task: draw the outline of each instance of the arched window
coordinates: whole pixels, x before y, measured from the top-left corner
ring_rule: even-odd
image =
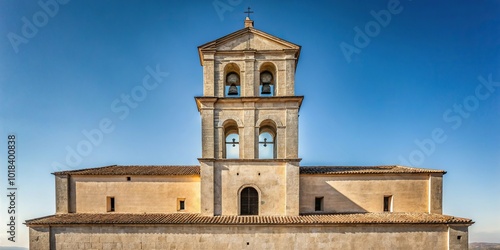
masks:
[[[225,138],[224,142],[223,157],[229,159],[238,159],[239,157],[239,132],[237,124],[234,120],[228,120],[224,122],[224,134]]]
[[[239,157],[239,135],[236,133],[232,133],[226,136],[225,147],[225,158],[230,159],[238,159]]]
[[[276,158],[276,131],[273,126],[264,124],[259,130],[258,153],[259,159],[272,159]]]
[[[260,75],[260,96],[274,96],[275,88],[274,82],[274,78],[272,73],[268,71],[262,71]]]
[[[234,72],[230,72],[232,73],[227,74],[226,78],[225,91],[225,96],[228,97],[239,97],[240,95],[240,79],[238,74]]]
[[[259,198],[258,193],[256,189],[251,187],[246,187],[241,191],[240,196],[240,215],[258,215],[259,211]]]

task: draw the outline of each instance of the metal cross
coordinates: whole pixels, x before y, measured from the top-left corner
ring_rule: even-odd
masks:
[[[250,18],[250,14],[255,12],[251,11],[251,8],[249,7],[248,6],[247,11],[243,12],[246,13],[248,18]]]

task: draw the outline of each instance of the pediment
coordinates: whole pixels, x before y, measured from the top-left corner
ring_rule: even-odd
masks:
[[[225,51],[262,50],[269,51],[296,50],[298,53],[300,50],[300,46],[277,37],[251,27],[247,27],[215,40],[207,43],[198,47],[201,58],[204,51],[212,51],[216,52]]]

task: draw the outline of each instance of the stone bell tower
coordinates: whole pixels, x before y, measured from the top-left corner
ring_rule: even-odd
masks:
[[[205,215],[299,215],[299,173],[298,144],[298,114],[303,98],[294,94],[294,84],[295,72],[300,53],[300,46],[253,28],[253,21],[246,17],[244,28],[198,47],[200,62],[203,67],[203,96],[195,98],[202,122],[202,158],[200,158],[201,184],[201,213]]]

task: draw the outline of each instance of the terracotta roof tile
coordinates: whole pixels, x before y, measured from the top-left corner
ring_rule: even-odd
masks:
[[[319,174],[328,175],[351,174],[385,174],[392,173],[390,174],[411,173],[441,173],[445,174],[447,172],[442,170],[429,169],[417,168],[401,166],[394,165],[392,166],[318,166],[300,167],[300,174]]]
[[[25,221],[28,226],[36,225],[83,224],[213,224],[236,225],[271,224],[287,225],[316,224],[470,224],[475,223],[469,219],[438,214],[416,213],[364,213],[342,214],[314,214],[295,216],[203,216],[199,214],[189,213],[180,213],[162,214],[158,213],[142,214],[112,213],[104,213],[100,214],[88,213],[68,213],[49,216]]]
[[[145,166],[135,165],[123,166],[113,165],[103,167],[75,170],[56,172],[52,174],[59,175],[139,175],[200,175],[200,166],[171,166],[167,165]],[[445,173],[447,171],[430,169],[416,168],[395,165],[393,166],[304,166],[300,167],[300,174],[316,174],[329,175],[352,174],[372,174],[403,173]]]
[[[56,172],[52,174],[59,175],[124,175],[200,175],[200,170],[199,166],[141,166],[137,165],[123,166],[114,165],[102,167],[76,170]]]

